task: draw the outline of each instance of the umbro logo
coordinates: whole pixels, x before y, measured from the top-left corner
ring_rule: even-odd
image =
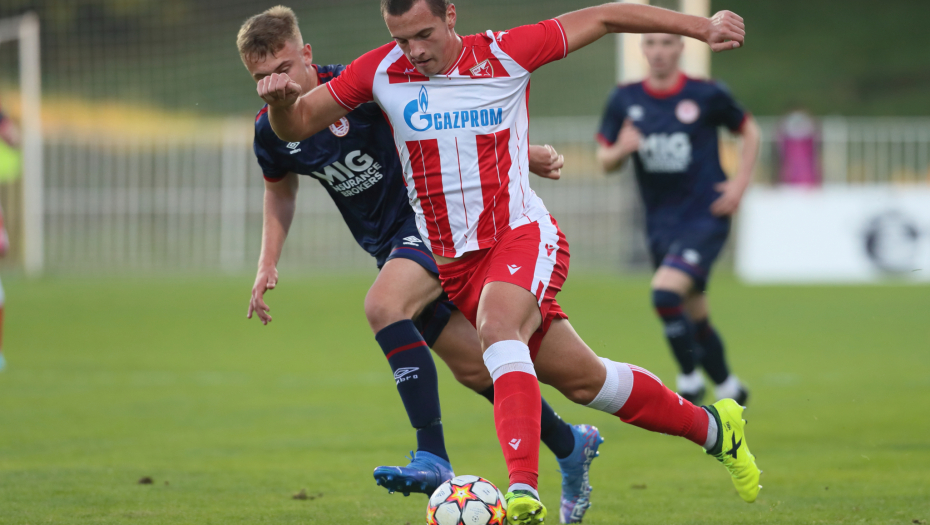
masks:
[[[522,441],[522,439],[512,439],[508,444],[515,450],[517,450],[519,446]]]
[[[737,443],[735,439],[735,434],[731,435],[732,442],[732,446],[731,450],[727,451],[726,454],[731,456],[734,460],[737,459],[737,452],[742,443],[742,439]]]
[[[404,241],[403,245],[418,246],[420,245],[418,244],[422,244],[422,240],[418,237],[412,236],[408,236],[403,239]]]
[[[553,251],[556,249],[556,246],[550,245],[547,244],[546,246],[547,256],[551,256]]]
[[[513,275],[522,268],[522,267],[514,265],[508,265],[507,267],[510,272],[511,275]]]
[[[300,144],[299,142],[289,142],[286,147],[290,150],[290,154],[295,154],[301,151],[302,150],[298,148]]]
[[[398,368],[393,374],[397,384],[406,381],[410,379],[416,379],[419,377],[413,373],[420,369],[417,367],[404,367],[402,368]]]

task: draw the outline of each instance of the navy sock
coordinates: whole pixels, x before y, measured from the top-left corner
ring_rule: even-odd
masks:
[[[729,377],[730,373],[726,362],[724,345],[718,333],[710,323],[708,318],[695,322],[695,332],[696,340],[703,350],[703,357],[701,361],[701,365],[713,381],[718,385],[722,383]]]
[[[398,391],[412,425],[417,431],[417,450],[431,453],[448,461],[444,440],[438,389],[438,381],[436,369],[431,353],[425,341],[411,320],[404,320],[392,324],[382,329],[375,336],[385,355],[393,371]]]
[[[665,290],[653,290],[652,294],[654,307],[664,325],[664,332],[674,355],[679,364],[682,374],[691,374],[695,369],[695,361],[693,351],[695,344],[694,327],[683,311],[682,302],[682,297],[676,293]]]
[[[555,455],[559,460],[569,456],[574,449],[575,443],[575,437],[573,432],[571,426],[559,417],[543,397],[541,405],[541,440]],[[494,400],[494,389],[493,384],[479,394],[493,404]]]

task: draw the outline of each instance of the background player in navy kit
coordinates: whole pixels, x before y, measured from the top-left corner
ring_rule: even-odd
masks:
[[[642,40],[642,48],[649,64],[649,76],[645,81],[616,88],[610,97],[598,135],[598,157],[605,171],[617,170],[632,154],[637,181],[645,205],[648,242],[656,271],[652,283],[653,304],[664,325],[665,334],[681,369],[677,379],[678,393],[693,403],[699,404],[705,393],[704,379],[696,367],[701,366],[715,383],[717,399],[732,398],[744,405],[749,393],[728,367],[721,338],[710,323],[708,306],[705,294],[710,270],[730,232],[730,217],[737,209],[743,194],[749,184],[759,148],[760,134],[755,120],[739,106],[726,89],[717,83],[687,78],[678,67],[684,44],[681,36],[662,34],[645,34]],[[742,136],[741,161],[736,176],[728,181],[720,166],[717,131],[721,125]]]
[[[269,125],[265,108],[257,116],[254,149],[266,179],[262,251],[248,314],[257,313],[264,324],[272,321],[262,295],[277,285],[276,265],[294,212],[299,173],[312,175],[328,190],[360,246],[375,257],[381,271],[365,300],[365,315],[394,372],[398,389],[418,437],[418,452],[409,467],[379,467],[374,474],[379,483],[394,491],[431,493],[439,483],[452,477],[443,439],[435,368],[427,345],[437,351],[461,383],[493,401],[493,383],[484,363],[476,330],[449,302],[442,299],[436,263],[420,238],[408,200],[391,131],[377,104],[365,104],[325,130],[297,144],[279,140]],[[241,29],[238,44],[245,65],[256,81],[269,74],[285,72],[307,92],[339,75],[345,67],[313,65],[311,47],[303,44],[292,10],[278,6],[248,20]],[[565,495],[573,499],[582,517],[590,502],[586,471],[600,441],[596,428],[585,425],[570,426],[560,419],[544,401],[541,438],[559,458]],[[531,170],[543,177],[558,178],[563,161],[550,146],[531,146]],[[407,372],[416,369],[413,381]]]

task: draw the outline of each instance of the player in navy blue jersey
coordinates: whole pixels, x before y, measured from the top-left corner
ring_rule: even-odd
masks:
[[[394,373],[395,381],[412,425],[417,429],[417,453],[408,467],[379,467],[374,471],[377,482],[392,491],[431,493],[439,484],[453,476],[443,439],[435,365],[428,349],[432,346],[460,382],[493,402],[493,384],[483,360],[476,330],[442,295],[436,263],[420,237],[408,199],[390,126],[376,104],[364,104],[321,132],[301,142],[288,143],[279,139],[270,127],[265,107],[256,117],[254,150],[266,180],[262,250],[248,315],[257,314],[265,325],[272,320],[262,296],[278,284],[276,267],[294,212],[299,173],[315,178],[329,192],[359,245],[375,258],[380,272],[365,300],[365,314]],[[256,82],[275,72],[285,72],[307,92],[343,73],[343,65],[320,66],[312,64],[311,46],[304,45],[292,10],[278,6],[248,20],[239,32],[238,47],[244,63]],[[558,457],[563,477],[563,496],[571,500],[579,519],[590,504],[587,470],[601,440],[596,428],[586,425],[569,426],[543,401],[541,438]],[[563,161],[550,146],[531,146],[530,170],[543,177],[558,178]]]
[[[754,120],[720,83],[689,78],[679,70],[679,60],[685,44],[680,36],[663,34],[645,34],[642,40],[642,48],[649,64],[649,76],[645,81],[618,87],[611,93],[598,135],[598,157],[605,171],[615,170],[632,156],[636,178],[645,207],[648,243],[656,272],[652,281],[652,300],[680,369],[677,381],[678,394],[698,405],[705,394],[704,378],[697,368],[702,367],[716,384],[715,393],[718,399],[731,398],[744,405],[749,393],[727,366],[722,339],[710,323],[706,292],[710,270],[730,233],[730,222],[750,181],[759,148],[760,133]],[[729,181],[720,166],[718,132],[721,125],[742,137],[741,161],[736,176]]]

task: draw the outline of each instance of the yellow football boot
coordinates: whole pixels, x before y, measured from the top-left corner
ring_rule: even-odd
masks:
[[[761,488],[759,481],[761,472],[757,466],[753,455],[750,451],[745,436],[744,427],[746,422],[742,417],[744,408],[731,399],[723,399],[706,408],[717,418],[719,440],[716,448],[706,452],[712,455],[725,466],[731,475],[733,484],[743,500],[750,503],[754,502]]]
[[[505,495],[505,500],[507,504],[506,518],[508,525],[539,525],[544,523],[547,515],[546,507],[530,492],[522,490],[516,490]]]

